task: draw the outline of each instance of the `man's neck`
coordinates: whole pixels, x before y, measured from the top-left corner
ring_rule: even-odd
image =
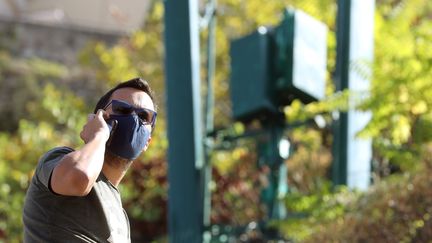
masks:
[[[117,188],[119,184],[124,176],[126,172],[126,171],[119,170],[112,167],[106,164],[104,164],[102,170],[103,173],[106,178]]]
[[[106,178],[117,188],[119,184],[125,175],[132,162],[133,161],[128,161],[111,154],[107,153],[105,155],[105,160],[103,166],[102,171]]]

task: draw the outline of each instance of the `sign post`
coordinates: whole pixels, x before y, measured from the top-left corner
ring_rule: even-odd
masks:
[[[168,125],[168,138],[169,142],[168,153],[168,171],[169,189],[168,193],[169,241],[173,243],[202,243],[203,225],[203,194],[204,178],[202,169],[203,163],[203,137],[200,91],[199,25],[198,0],[165,0],[165,12],[164,16],[165,26],[165,56],[166,86]]]
[[[367,93],[370,85],[371,69],[371,65],[373,58],[373,30],[374,20],[375,0],[339,0],[338,5],[337,28],[337,49],[336,70],[334,79],[337,92],[348,89],[353,93]],[[334,184],[344,184],[351,188],[365,189],[370,185],[371,175],[372,143],[370,139],[361,139],[356,136],[367,124],[371,117],[371,112],[362,112],[351,109],[346,113],[342,113],[337,116],[334,122],[334,137],[333,152],[334,156],[332,174]],[[350,106],[354,106],[354,99],[350,98]],[[355,71],[360,69],[366,74],[366,76]]]

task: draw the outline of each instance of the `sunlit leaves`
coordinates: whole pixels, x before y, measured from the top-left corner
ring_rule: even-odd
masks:
[[[60,124],[73,131],[77,134],[79,133],[87,118],[86,114],[92,107],[86,107],[84,101],[71,92],[66,90],[61,91],[55,88],[52,84],[49,84],[44,87],[43,92],[42,106],[43,110],[35,111],[50,116],[47,118],[38,116],[39,120],[47,120],[55,124],[60,125]]]
[[[314,102],[306,105],[302,104],[299,100],[294,100],[290,105],[285,107],[284,111],[288,121],[289,122],[306,121],[304,120],[310,119],[319,114],[330,114],[334,112],[346,112],[349,108],[353,108],[357,107],[360,103],[358,101],[351,104],[349,104],[349,99],[356,101],[356,97],[361,97],[361,93],[348,92],[346,89],[345,91],[339,92],[327,97],[324,101],[318,102]]]
[[[413,131],[417,130],[417,120],[422,116],[430,113],[429,108],[432,104],[432,86],[430,80],[432,54],[429,47],[432,40],[432,36],[428,34],[432,26],[427,20],[431,12],[431,3],[423,1],[402,1],[396,6],[378,5],[378,14],[376,18],[376,48],[374,75],[371,98],[365,104],[373,113],[372,120],[363,133],[371,135],[378,141],[386,137],[390,143],[388,148],[395,146],[408,146],[413,153],[418,149],[419,144],[413,144],[412,141],[416,141]],[[379,153],[386,153],[381,150],[387,147],[376,147]],[[432,134],[422,136],[432,136]]]
[[[407,118],[408,117],[400,116],[393,116],[392,119],[394,124],[397,128],[392,131],[391,136],[392,140],[393,140],[395,145],[400,145],[405,142],[407,141],[411,134],[410,131],[411,127],[410,122]]]
[[[431,168],[422,166],[413,170],[412,174],[408,173],[401,175],[395,175],[380,183],[375,185],[366,193],[359,198],[356,203],[346,205],[344,216],[324,224],[321,229],[305,242],[361,242],[364,238],[369,242],[381,242],[384,240],[387,242],[427,242],[432,236],[430,214],[432,211],[432,203],[429,177]],[[422,157],[427,158],[431,156],[429,146],[429,152],[423,153]]]
[[[135,77],[139,76],[134,66],[129,57],[129,53],[123,48],[119,46],[114,47],[111,49],[107,49],[99,44],[98,47],[97,52],[100,56],[100,61],[101,59],[102,64],[108,67],[108,80],[110,80],[114,83],[119,81],[131,79]]]
[[[59,92],[59,81],[70,74],[67,68],[59,64],[39,59],[22,59],[14,57],[5,52],[0,52],[0,73],[3,79],[0,83],[2,100],[0,106],[3,115],[0,130],[0,178],[0,223],[0,241],[4,239],[8,242],[20,242],[22,238],[22,210],[25,192],[28,186],[37,162],[40,156],[51,148],[64,145],[69,146],[77,145],[79,137],[71,132],[78,130],[85,118],[83,112],[84,102],[70,92]],[[49,83],[56,81],[57,87]]]
[[[0,133],[0,147],[2,147],[0,154],[0,221],[7,222],[6,229],[0,223],[0,231],[4,231],[9,242],[19,242],[22,236],[22,224],[21,215],[24,199],[25,191],[28,186],[34,170],[40,156],[48,150],[56,146],[63,145],[71,145],[71,142],[58,131],[54,130],[53,125],[45,122],[35,123],[25,120],[21,120],[17,134],[13,135],[4,133]]]
[[[42,94],[41,87],[44,84],[54,81],[58,81],[68,74],[67,69],[63,66],[58,64],[35,58],[31,59],[14,58],[8,53],[0,50],[0,74],[3,78],[0,82],[0,111],[3,115],[0,119],[0,130],[12,132],[17,129],[17,125],[20,119],[28,118],[31,107],[30,103],[38,101]]]
[[[317,190],[307,195],[300,193],[292,192],[287,196],[286,200],[289,211],[293,212],[287,220],[281,221],[276,223],[289,238],[295,240],[295,242],[302,242],[310,238],[314,233],[323,231],[326,224],[334,222],[344,215],[348,210],[349,206],[353,205],[358,199],[360,194],[357,192],[349,190],[344,187],[337,188],[336,190],[332,191],[329,184],[325,184]]]

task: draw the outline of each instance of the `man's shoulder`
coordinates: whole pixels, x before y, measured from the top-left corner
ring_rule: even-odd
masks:
[[[65,155],[69,153],[75,151],[71,148],[67,147],[63,146],[64,147],[57,147],[50,150],[43,155],[42,156],[39,160],[36,167],[34,178],[38,181],[40,182],[48,188],[49,184],[49,179],[54,168]]]
[[[63,156],[69,153],[74,151],[75,150],[71,148],[66,146],[60,146],[62,147],[57,147],[53,148],[47,152],[40,158],[39,162],[42,163],[49,161],[58,157]]]

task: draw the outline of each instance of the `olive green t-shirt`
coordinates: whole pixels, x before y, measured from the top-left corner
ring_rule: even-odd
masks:
[[[118,243],[130,242],[130,231],[129,222],[126,213],[123,209],[119,192],[106,178],[102,172],[88,195],[82,197],[74,196],[65,196],[54,193],[50,187],[50,179],[53,169],[63,157],[65,155],[73,151],[73,149],[66,147],[59,147],[53,149],[48,152],[40,159],[26,195],[23,213],[24,233],[24,242],[28,243],[39,242],[72,242],[113,242]]]

